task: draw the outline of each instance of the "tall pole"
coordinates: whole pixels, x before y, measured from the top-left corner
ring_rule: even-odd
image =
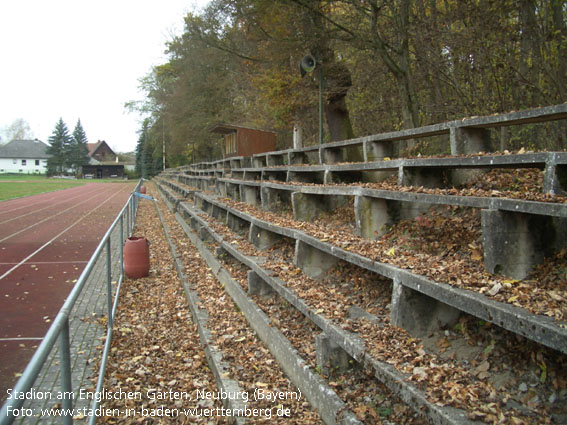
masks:
[[[322,66],[318,65],[319,73],[319,144],[323,144],[323,71]]]
[[[323,69],[322,65],[317,63],[316,59],[312,56],[308,54],[301,61],[299,65],[300,73],[303,78],[306,74],[311,72],[318,68],[319,86],[319,144],[323,144]]]
[[[166,167],[165,148],[165,134],[164,136],[165,130],[165,125],[164,121],[166,120],[163,120],[162,123],[162,148],[163,150],[162,155],[163,171],[165,171]]]

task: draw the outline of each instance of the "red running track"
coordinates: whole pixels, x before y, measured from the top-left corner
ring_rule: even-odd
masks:
[[[0,202],[0,400],[4,398],[7,388],[11,388],[17,379],[16,374],[24,369],[76,281],[104,235],[124,205],[135,187],[134,183],[89,183],[83,186],[9,201]]]

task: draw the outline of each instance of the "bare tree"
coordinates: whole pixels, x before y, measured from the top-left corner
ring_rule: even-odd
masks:
[[[3,134],[0,140],[3,143],[9,142],[15,140],[30,139],[34,138],[34,135],[29,124],[25,120],[21,118],[17,118],[8,126],[2,129]]]

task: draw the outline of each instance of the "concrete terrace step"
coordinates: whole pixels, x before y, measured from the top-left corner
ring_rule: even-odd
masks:
[[[333,245],[327,242],[323,242],[299,230],[280,227],[264,221],[225,205],[221,202],[203,194],[196,194],[197,203],[201,202],[203,211],[219,218],[225,213],[241,219],[250,225],[250,234],[266,232],[265,238],[270,239],[280,235],[299,241],[298,248],[309,251],[315,250],[314,255],[325,255],[346,261],[393,280],[394,284],[420,293],[459,310],[470,314],[544,345],[545,345],[567,354],[567,326],[544,316],[535,315],[521,308],[512,305],[494,301],[481,294],[458,288],[442,282],[435,282],[427,278],[385,263],[380,263]],[[255,242],[261,246],[262,240]],[[181,204],[179,208],[183,209],[185,205]],[[394,307],[400,303],[393,302]],[[402,312],[394,312],[395,316]]]
[[[360,186],[286,184],[228,179],[217,179],[216,185],[217,193],[237,201],[242,201],[269,211],[276,211],[283,208],[293,211],[294,220],[309,221],[346,203],[349,198],[354,198],[354,214],[356,218],[356,233],[363,238],[372,239],[382,236],[391,225],[401,220],[414,218],[427,211],[433,205],[447,205],[482,209],[485,268],[491,273],[499,273],[517,279],[524,279],[535,265],[543,261],[544,253],[541,247],[546,247],[546,256],[565,248],[566,234],[567,203],[545,202],[500,197],[459,195],[457,191],[453,195],[451,190],[439,193],[429,193],[425,190],[414,190],[400,191],[368,188]]]
[[[374,189],[367,188],[354,185],[350,186],[333,185],[329,186],[319,185],[286,184],[265,182],[253,182],[231,179],[218,179],[219,182],[224,183],[285,191],[324,196],[328,195],[353,196],[361,196],[405,202],[428,204],[449,205],[486,209],[493,209],[548,216],[567,217],[567,203],[542,202],[500,197],[466,196],[458,195],[432,194],[416,191],[401,191]]]
[[[379,274],[393,280],[397,286],[418,292],[442,303],[475,316],[532,340],[567,354],[567,325],[544,316],[533,315],[524,309],[508,304],[497,302],[481,294],[457,288],[446,283],[438,282],[386,263],[380,263],[319,240],[299,230],[280,227],[264,221],[225,205],[220,199],[197,192],[194,196],[195,202],[202,204],[202,209],[217,218],[233,223],[241,227],[246,227],[252,235],[252,227],[265,233],[267,239],[274,239],[279,235],[291,238],[302,243],[302,249],[310,250],[341,259]],[[170,198],[175,202],[175,196],[170,194]],[[264,243],[257,240],[258,245]]]
[[[465,412],[449,407],[442,407],[428,401],[424,393],[412,384],[406,381],[407,377],[399,372],[392,366],[372,358],[366,351],[363,342],[354,334],[348,332],[333,324],[322,315],[317,313],[291,291],[285,287],[285,283],[271,276],[270,272],[263,269],[254,258],[242,254],[219,235],[215,233],[199,215],[202,211],[194,208],[183,202],[179,206],[180,217],[189,218],[193,228],[199,232],[201,238],[205,238],[204,230],[224,249],[241,262],[252,269],[257,276],[287,301],[315,323],[331,340],[358,362],[370,366],[373,370],[376,377],[405,402],[427,418],[433,424],[465,424],[474,423],[466,418]],[[236,295],[230,294],[236,299],[240,299],[240,304],[253,303],[241,292]],[[321,399],[320,403],[334,403],[332,391],[319,396],[329,396],[330,400]],[[262,322],[269,323],[265,318],[261,320],[254,320],[253,315],[249,313],[256,326],[262,326]],[[238,283],[227,290],[240,292]],[[197,245],[203,254],[202,245],[191,237],[193,243]],[[253,307],[249,306],[243,308],[245,315]],[[212,256],[205,253],[205,258],[211,261]],[[312,387],[312,375],[307,382]],[[285,346],[289,343],[279,343]],[[282,350],[279,346],[276,350]]]
[[[527,168],[536,168],[544,171],[544,193],[561,194],[566,193],[567,152],[544,152],[538,153],[499,155],[477,155],[462,157],[427,158],[409,159],[392,159],[377,161],[331,165],[327,164],[321,165],[296,166],[292,165],[268,166],[252,168],[233,168],[229,170],[189,170],[177,175],[185,177],[219,178],[228,177],[229,171],[233,179],[260,181],[278,180],[288,182],[301,182],[322,184],[360,181],[385,178],[385,173],[396,174],[399,186],[409,186],[444,187],[443,178],[447,172],[458,170],[484,170],[500,168],[520,169]],[[458,180],[459,176],[457,173],[454,178]]]
[[[219,197],[196,192],[192,197],[202,209],[196,209],[188,203],[179,202],[177,210],[198,233],[201,239],[212,237],[225,251],[252,270],[257,280],[277,293],[316,324],[333,343],[359,363],[371,367],[377,379],[418,411],[427,411],[429,420],[434,423],[468,423],[462,411],[435,407],[431,410],[425,395],[407,381],[407,377],[388,364],[378,361],[371,356],[360,339],[330,322],[323,316],[310,307],[292,291],[286,287],[286,283],[272,276],[272,272],[263,268],[257,257],[250,257],[240,252],[233,239],[229,241],[216,234],[208,224],[199,214],[205,213],[222,221],[235,231],[247,234],[250,241],[259,249],[266,249],[282,237],[295,239],[295,264],[309,274],[309,269],[318,268],[324,263],[334,263],[340,259],[393,280],[394,290],[392,297],[392,324],[411,328],[413,319],[405,314],[412,307],[407,302],[408,297],[415,301],[415,294],[420,294],[429,303],[426,310],[431,312],[431,319],[435,319],[437,303],[472,315],[559,351],[567,354],[567,325],[543,316],[537,316],[521,308],[491,300],[483,295],[434,281],[391,265],[377,262],[315,238],[297,229],[282,227],[256,218],[251,215],[225,205]]]
[[[311,403],[320,413],[326,424],[356,425],[360,423],[333,390],[315,372],[305,365],[305,362],[281,332],[271,325],[269,318],[246,296],[238,283],[234,281],[230,275],[188,226],[181,216],[177,215],[178,221],[191,241],[211,268],[212,271],[244,314],[253,329],[267,345],[286,373],[302,391]],[[222,354],[210,344],[210,333],[206,328],[206,314],[198,307],[200,303],[197,293],[191,289],[186,277],[183,273],[182,268],[177,258],[175,262],[195,319],[198,325],[202,343],[205,348],[210,365],[220,388],[233,391],[238,389],[237,383],[230,381],[223,377],[224,373],[228,368],[222,360]],[[180,199],[172,203],[171,193],[161,185],[158,185],[168,203],[171,210],[175,211]],[[169,240],[173,257],[177,257],[173,243]]]

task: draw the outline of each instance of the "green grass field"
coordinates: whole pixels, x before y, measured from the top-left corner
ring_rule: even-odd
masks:
[[[60,190],[82,185],[89,183],[122,182],[122,180],[109,180],[105,179],[87,180],[77,180],[65,179],[47,178],[42,175],[0,175],[0,201]]]

